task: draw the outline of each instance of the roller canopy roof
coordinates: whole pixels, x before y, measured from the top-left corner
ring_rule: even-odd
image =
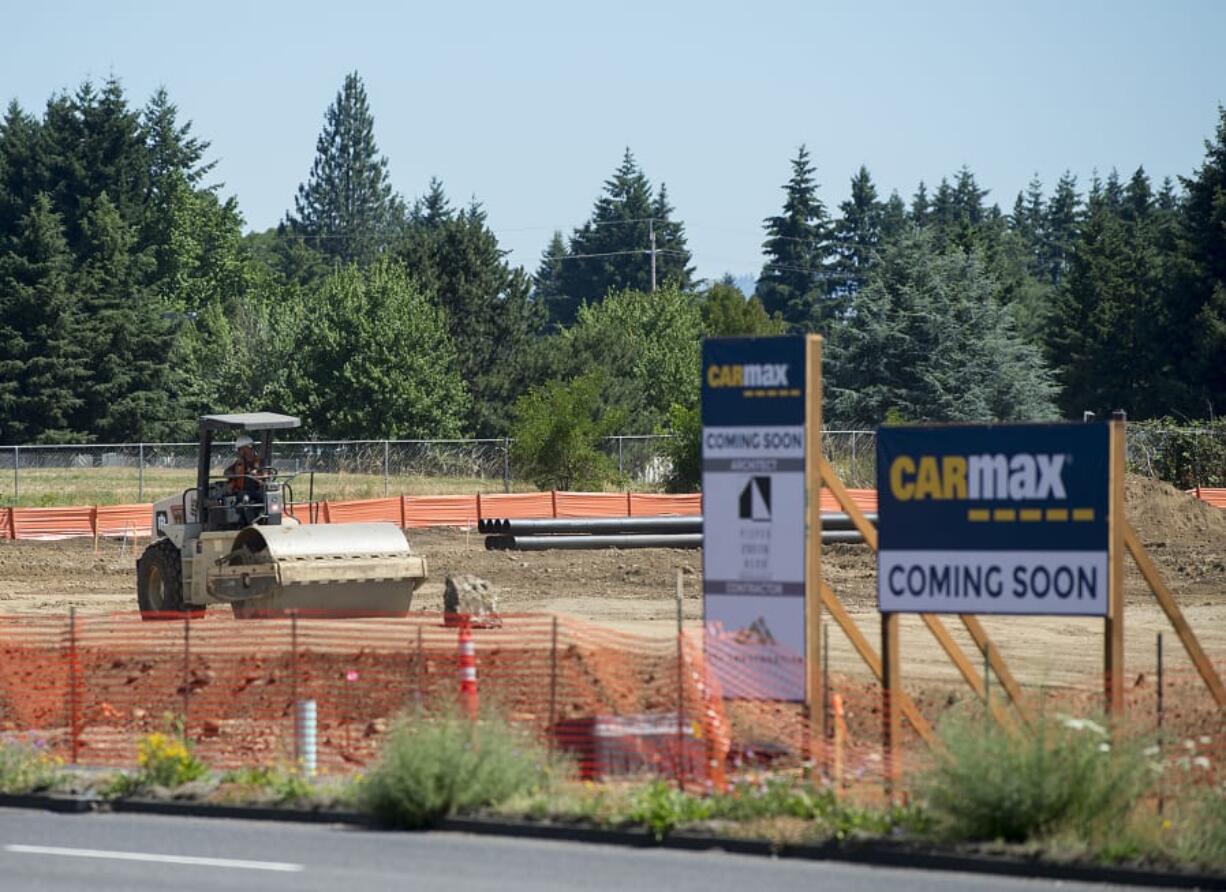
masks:
[[[217,430],[235,430],[244,429],[252,431],[298,428],[302,422],[296,417],[267,412],[206,415],[200,417],[200,425],[202,429]]]

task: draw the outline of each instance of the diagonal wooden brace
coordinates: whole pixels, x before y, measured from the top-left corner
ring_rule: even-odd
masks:
[[[828,584],[823,581],[821,587],[821,597],[823,605],[842,629],[854,648],[864,661],[879,683],[883,682],[882,664],[879,656]],[[923,740],[930,746],[937,746],[938,742],[931,726],[919,711],[912,699],[904,692],[900,692],[899,705],[903,715]]]
[[[831,465],[823,456],[820,463],[822,482],[832,493],[872,551],[878,551],[878,533],[853,500]],[[966,656],[937,616],[930,614],[922,614],[923,621],[980,699],[984,699],[985,693],[982,680]],[[1013,703],[1017,706],[1027,724],[1031,725],[1031,717],[1021,708],[1021,692],[1016,680],[999,654],[999,648],[992,646],[988,652],[990,665]],[[976,617],[963,614],[962,621],[981,651],[988,650],[991,640]],[[999,718],[1004,715],[1003,708],[993,703],[993,713]],[[1002,724],[1010,725],[1008,721],[1002,719]]]
[[[1195,667],[1219,707],[1226,707],[1226,689],[1213,664],[1204,651],[1171,592],[1162,579],[1155,565],[1144,547],[1131,523],[1125,523],[1124,528],[1125,544],[1133,559],[1172,625]]]

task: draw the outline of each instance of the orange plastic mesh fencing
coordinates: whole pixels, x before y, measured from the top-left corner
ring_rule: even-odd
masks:
[[[582,518],[671,515],[695,515],[701,513],[701,494],[578,493],[550,492],[544,493],[435,496],[399,496],[361,500],[297,502],[286,510],[303,523],[390,522],[405,528],[440,526],[474,526],[479,518]],[[0,509],[0,537],[12,539],[52,539],[79,536],[147,536],[151,533],[152,513],[151,504]],[[865,512],[877,511],[876,490],[849,490],[852,500]],[[821,510],[830,512],[842,510],[830,492],[822,490]]]
[[[131,766],[140,737],[181,720],[200,757],[214,768],[295,763],[294,704],[305,699],[317,702],[319,766],[340,773],[371,763],[398,715],[459,703],[459,628],[442,615],[423,613],[392,619],[276,619],[241,621],[216,611],[186,620],[143,622],[137,615],[0,616],[0,732],[36,739],[65,759],[91,765]],[[796,654],[732,664],[728,638],[689,628],[681,638],[634,635],[565,617],[511,614],[472,629],[481,706],[496,710],[574,760],[581,776],[594,778],[648,772],[696,786],[722,783],[724,771],[809,768],[855,791],[879,791],[884,777],[881,688],[856,666],[834,666],[816,700],[825,718],[825,736],[813,740],[804,705],[769,699],[782,682],[794,681]],[[1199,780],[1220,781],[1226,753],[1226,721],[1192,668],[1165,671],[1160,710],[1157,680],[1152,671],[1138,673],[1125,684],[1126,730],[1158,746],[1169,769]],[[1083,683],[1024,687],[1024,705],[1029,716],[1077,720],[1102,714],[1102,677],[1087,677]],[[992,723],[964,682],[903,681],[919,712],[934,725],[953,708]],[[931,752],[904,719],[899,757],[905,783],[931,759]],[[1003,702],[1005,694],[994,679],[990,696]],[[1017,712],[1009,708],[1010,724],[1025,727]]]
[[[490,517],[516,519],[548,518],[552,516],[552,497],[550,492],[536,493],[480,494],[480,516],[484,518]]]
[[[141,736],[181,722],[199,757],[215,768],[295,763],[294,704],[305,699],[317,702],[318,762],[323,770],[346,771],[370,763],[398,714],[458,702],[458,629],[441,615],[421,613],[394,619],[341,620],[314,618],[239,621],[216,611],[196,618],[143,622],[138,616],[14,617],[0,619],[0,731],[35,736],[67,760],[96,765],[131,766]],[[568,619],[531,615],[499,617],[496,627],[473,629],[480,700],[574,758],[583,777],[650,771],[705,785],[727,747],[711,736],[722,728],[720,706],[705,686],[700,654],[671,639],[628,635]]]
[[[1226,509],[1226,488],[1211,488],[1201,487],[1188,492],[1211,506],[1217,507],[1222,509]]]
[[[702,513],[701,494],[649,494],[629,493],[630,510],[629,515],[639,517],[669,515],[697,515]]]

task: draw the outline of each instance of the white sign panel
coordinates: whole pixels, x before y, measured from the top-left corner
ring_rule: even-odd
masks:
[[[709,642],[708,657],[726,697],[802,701],[805,695],[805,511],[804,342],[802,338],[712,339],[704,343],[704,381],[703,412],[704,612]]]

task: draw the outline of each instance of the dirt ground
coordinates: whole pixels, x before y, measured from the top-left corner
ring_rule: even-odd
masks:
[[[488,552],[477,532],[437,529],[410,532],[412,548],[427,557],[431,575],[414,600],[414,610],[441,611],[444,578],[450,574],[471,573],[488,579],[499,589],[501,609],[509,613],[560,613],[639,634],[670,635],[675,631],[675,578],[682,571],[685,623],[694,624],[701,620],[701,550],[656,549],[618,551]],[[1169,486],[1142,478],[1129,478],[1128,501],[1131,520],[1210,656],[1226,668],[1226,512],[1203,504]],[[96,555],[89,540],[49,542],[0,541],[0,613],[63,613],[72,605],[83,611],[124,612],[135,609],[134,548],[132,542],[105,541]],[[1020,681],[1030,685],[1093,685],[1102,665],[1102,621],[1086,619],[987,617],[983,623]],[[1187,675],[1191,667],[1170,626],[1130,559],[1126,561],[1126,657],[1131,685],[1144,686],[1154,671],[1156,634],[1164,633],[1168,672]],[[824,548],[822,572],[871,641],[878,640],[875,561],[866,547],[846,545]],[[905,679],[919,682],[955,680],[956,672],[916,617],[905,617],[902,642]],[[831,671],[852,674],[867,672],[837,627],[830,631]],[[945,623],[976,664],[980,660],[956,617],[947,617]]]

